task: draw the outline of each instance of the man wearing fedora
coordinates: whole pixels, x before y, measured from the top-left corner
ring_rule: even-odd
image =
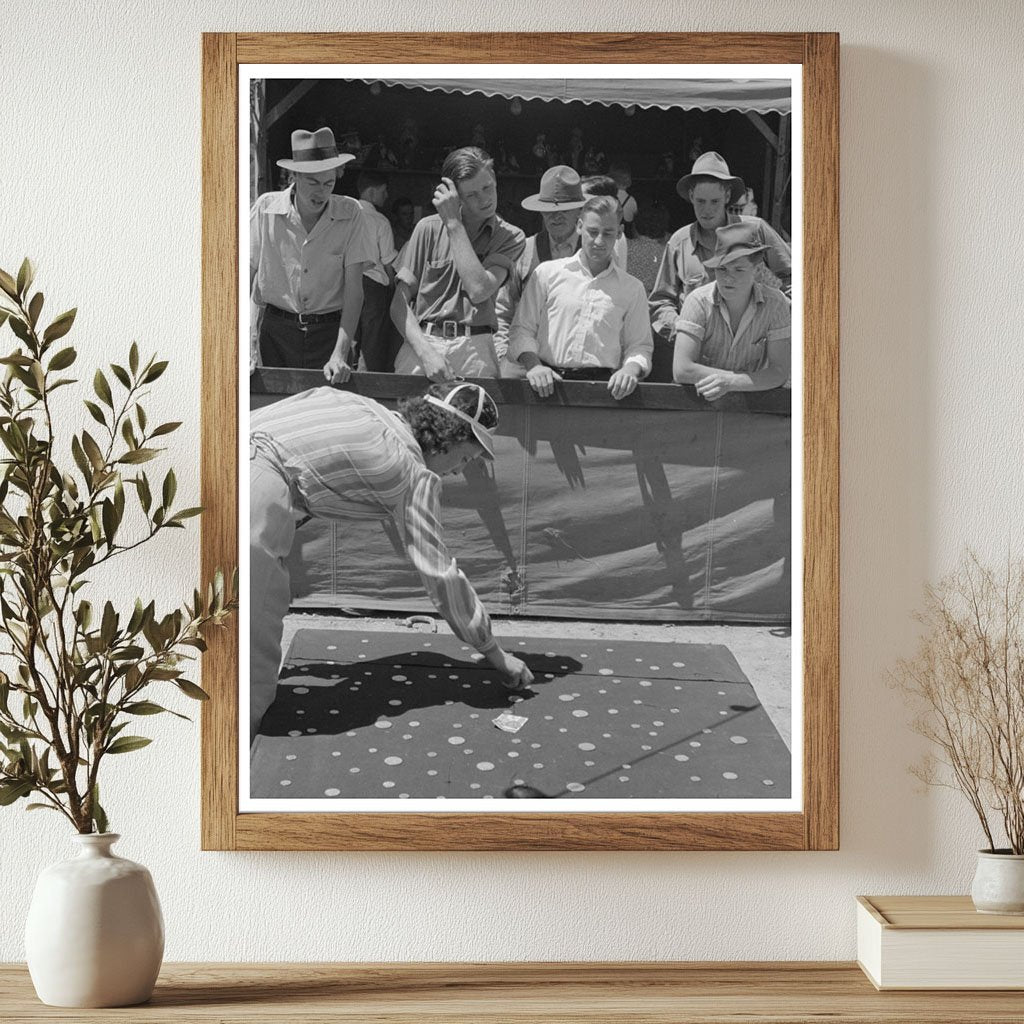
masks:
[[[364,211],[354,198],[332,195],[336,179],[353,156],[338,152],[330,127],[314,131],[296,130],[291,135],[292,157],[276,161],[279,166],[294,173],[294,184],[284,191],[266,193],[257,198],[250,212],[251,368],[259,361],[264,365],[322,369],[327,380],[332,383],[347,380],[351,372],[347,361],[363,302],[362,276],[366,264],[373,260],[373,244]]]
[[[496,300],[497,328],[495,345],[500,358],[507,354],[509,328],[527,281],[539,264],[573,255],[579,247],[579,237],[577,228],[578,212],[585,202],[580,175],[572,168],[565,165],[555,165],[545,171],[541,179],[539,192],[521,200],[522,209],[541,213],[542,229],[536,234],[527,238],[524,251],[513,267]]]
[[[396,289],[391,308],[392,319],[404,340],[395,360],[396,373],[423,374],[435,381],[464,377],[499,377],[499,362],[494,343],[496,327],[495,297],[525,246],[524,232],[497,215],[497,186],[492,159],[479,147],[464,147],[447,154],[433,199],[436,214],[420,219],[401,255],[396,272]]]
[[[790,375],[791,302],[780,290],[756,280],[758,269],[768,251],[756,223],[743,221],[717,228],[715,253],[703,263],[715,277],[714,282],[696,288],[683,300],[682,309],[674,323],[675,338],[673,362],[674,382],[692,384],[703,398],[711,402],[733,391],[761,391],[783,386]]]
[[[791,282],[791,255],[789,246],[773,228],[760,218],[730,214],[727,207],[746,196],[746,188],[741,178],[731,175],[726,161],[716,152],[706,152],[697,157],[690,173],[679,180],[676,191],[693,206],[696,218],[694,222],[679,229],[669,238],[649,300],[651,320],[655,333],[666,343],[671,342],[674,322],[686,297],[695,289],[713,280],[705,270],[705,261],[715,253],[717,229],[729,224],[746,223],[752,225],[760,244],[764,246],[764,263],[781,284],[782,289],[788,296]]]
[[[475,458],[494,458],[493,436],[499,414],[494,400],[476,383],[434,384],[422,395],[401,402],[397,413],[368,398],[334,388],[314,388],[254,411],[250,425],[250,728],[252,740],[276,694],[284,619],[292,599],[287,562],[299,524],[310,517],[340,521],[360,519],[392,522],[432,602],[460,639],[474,647],[503,676],[506,687],[517,690],[533,682],[532,673],[522,660],[504,651],[494,636],[487,610],[445,546],[441,521],[441,477],[456,472]]]

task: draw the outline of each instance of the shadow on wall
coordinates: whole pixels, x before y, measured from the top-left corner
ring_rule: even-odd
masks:
[[[899,656],[909,652],[913,636],[912,609],[919,606],[923,585],[931,571],[933,526],[927,503],[933,477],[934,371],[931,352],[939,302],[935,283],[940,260],[956,256],[935,251],[937,153],[940,145],[936,125],[936,71],[878,49],[844,45],[841,57],[841,399],[842,803],[841,842],[844,855],[862,856],[867,865],[899,864],[904,870],[926,869],[938,823],[929,822],[929,804],[906,769],[922,748],[908,727],[910,716],[900,695],[887,686],[887,673]]]

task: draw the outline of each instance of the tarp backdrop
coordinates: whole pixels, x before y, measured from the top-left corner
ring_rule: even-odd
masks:
[[[693,622],[789,622],[791,617],[790,556],[790,424],[788,391],[768,396],[736,396],[719,410],[694,399],[688,408],[625,408],[612,406],[502,402],[495,462],[445,480],[443,520],[450,549],[490,610],[498,614],[567,618]],[[380,522],[310,522],[299,529],[290,564],[295,599],[303,606],[431,611],[417,575]],[[645,384],[641,390],[679,396],[683,389]],[[265,404],[271,397],[256,394],[252,404]],[[577,385],[573,387],[601,390],[603,385]]]

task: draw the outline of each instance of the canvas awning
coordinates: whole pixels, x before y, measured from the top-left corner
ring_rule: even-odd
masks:
[[[744,79],[620,79],[559,79],[488,78],[372,79],[366,78],[361,81],[450,93],[475,94],[512,99],[594,103],[609,106],[667,109],[734,111],[763,114],[772,113],[787,114],[792,111],[790,80]]]

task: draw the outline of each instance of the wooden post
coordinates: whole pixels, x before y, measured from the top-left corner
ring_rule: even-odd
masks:
[[[790,160],[789,147],[791,124],[791,114],[784,114],[781,118],[779,134],[779,144],[774,186],[774,197],[772,202],[770,223],[777,230],[781,229],[783,199],[790,180],[789,165]]]

